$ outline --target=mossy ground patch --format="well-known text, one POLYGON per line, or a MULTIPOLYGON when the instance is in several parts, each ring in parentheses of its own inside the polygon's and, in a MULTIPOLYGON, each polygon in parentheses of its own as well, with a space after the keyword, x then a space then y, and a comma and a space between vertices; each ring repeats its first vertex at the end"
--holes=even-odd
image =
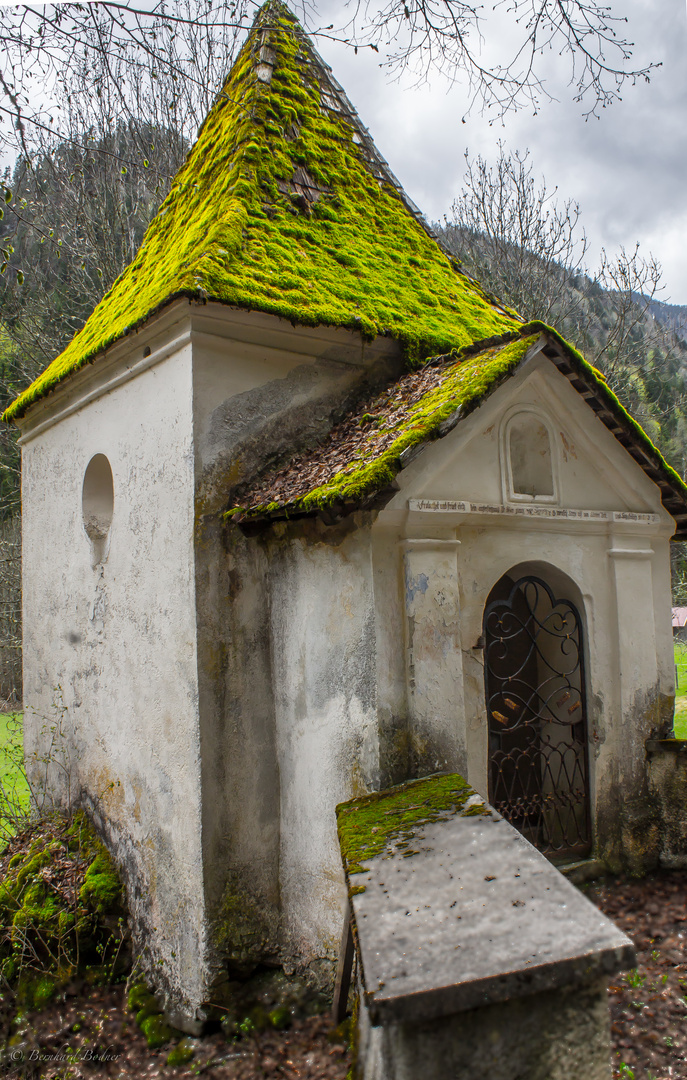
POLYGON ((48 983, 51 993, 77 976, 94 980, 111 979, 124 972, 128 963, 123 892, 115 865, 83 812, 79 811, 70 819, 56 815, 35 823, 10 842, 0 862, 0 976, 7 987, 30 1007, 38 1007, 46 998, 48 983))

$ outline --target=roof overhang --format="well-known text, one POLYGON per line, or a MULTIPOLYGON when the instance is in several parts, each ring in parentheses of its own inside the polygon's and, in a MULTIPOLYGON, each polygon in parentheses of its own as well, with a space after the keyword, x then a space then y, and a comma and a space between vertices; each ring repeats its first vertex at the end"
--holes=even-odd
MULTIPOLYGON (((505 378, 510 378, 536 355, 543 354, 556 368, 659 490, 662 504, 677 524, 673 540, 687 540, 687 487, 678 474, 668 464, 638 423, 633 419, 607 384, 602 373, 589 364, 580 354, 551 328, 538 321, 524 325, 519 334, 504 335, 503 341, 511 341, 528 337, 539 331, 539 335, 520 362, 505 378)), ((230 519, 248 535, 261 531, 277 520, 294 520, 306 517, 319 517, 326 523, 332 523, 357 510, 383 507, 400 488, 396 480, 369 494, 362 500, 347 500, 308 510, 289 506, 270 507, 269 511, 252 511, 233 513, 230 519)), ((491 384, 480 398, 471 402, 468 408, 458 407, 453 415, 438 425, 431 438, 409 448, 399 455, 397 474, 405 468, 436 439, 444 438, 468 415, 483 403, 505 380, 501 378, 491 384)), ((494 341, 477 343, 462 352, 465 358, 493 346, 494 341)), ((453 357, 433 358, 431 363, 450 362, 453 357)))

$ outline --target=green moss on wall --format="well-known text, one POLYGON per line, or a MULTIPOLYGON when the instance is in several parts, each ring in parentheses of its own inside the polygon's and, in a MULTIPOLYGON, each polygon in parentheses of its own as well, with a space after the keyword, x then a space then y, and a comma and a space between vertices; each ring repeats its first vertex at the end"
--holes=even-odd
POLYGON ((5 412, 5 419, 16 418, 65 378, 174 298, 182 296, 263 311, 309 327, 324 324, 360 331, 366 338, 388 333, 401 341, 408 356, 420 359, 518 326, 520 319, 496 306, 475 283, 458 271, 405 205, 394 187, 374 177, 353 127, 339 111, 329 108, 320 88, 325 75, 320 62, 295 19, 281 3, 268 3, 260 10, 255 25, 168 196, 147 231, 138 253, 67 348, 5 412), (269 42, 276 55, 271 81, 261 81, 257 73, 260 48, 269 42))
POLYGON ((267 957, 273 957, 277 952, 276 929, 274 923, 274 914, 266 909, 265 905, 247 889, 238 871, 230 871, 217 912, 213 919, 213 946, 222 957, 232 978, 246 978, 253 972, 257 965, 267 957))

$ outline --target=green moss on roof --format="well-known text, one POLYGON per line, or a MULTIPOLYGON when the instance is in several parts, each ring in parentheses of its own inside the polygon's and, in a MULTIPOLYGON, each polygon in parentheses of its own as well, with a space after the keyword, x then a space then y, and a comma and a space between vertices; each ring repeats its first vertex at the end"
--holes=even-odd
POLYGON ((292 477, 300 491, 296 496, 260 501, 268 493, 279 489, 280 475, 268 477, 264 486, 257 485, 249 491, 249 502, 228 510, 228 516, 262 516, 285 506, 293 514, 320 509, 339 502, 359 503, 388 485, 401 468, 401 453, 437 437, 443 424, 460 409, 464 415, 503 378, 512 372, 539 337, 539 333, 491 347, 474 355, 453 354, 446 365, 437 369, 429 362, 421 369, 410 373, 366 405, 360 419, 356 413, 331 433, 329 444, 343 442, 349 448, 350 458, 342 468, 326 468, 329 458, 327 441, 321 448, 324 471, 328 475, 324 482, 313 485, 310 481, 318 451, 310 451, 300 460, 291 461, 282 474, 288 483, 292 477))
POLYGON ((166 200, 148 229, 138 253, 63 353, 5 410, 4 419, 19 418, 31 404, 176 297, 183 296, 267 312, 304 325, 328 324, 360 331, 367 338, 389 333, 401 342, 409 357, 421 358, 516 328, 520 320, 495 305, 478 285, 459 272, 411 212, 392 183, 376 178, 356 129, 322 92, 327 72, 293 16, 281 3, 266 3, 166 200), (268 82, 259 54, 267 43, 274 52, 274 67, 268 82))
POLYGON ((402 467, 401 454, 445 434, 448 424, 463 418, 516 369, 528 352, 544 335, 564 354, 573 370, 593 389, 626 435, 651 461, 650 475, 656 481, 656 469, 684 511, 687 500, 687 487, 607 385, 605 377, 553 329, 535 320, 493 342, 476 343, 443 357, 430 358, 373 398, 368 400, 331 431, 325 442, 292 458, 283 468, 254 480, 225 515, 229 519, 244 520, 273 516, 288 517, 336 506, 348 509, 365 502, 390 484, 402 467))

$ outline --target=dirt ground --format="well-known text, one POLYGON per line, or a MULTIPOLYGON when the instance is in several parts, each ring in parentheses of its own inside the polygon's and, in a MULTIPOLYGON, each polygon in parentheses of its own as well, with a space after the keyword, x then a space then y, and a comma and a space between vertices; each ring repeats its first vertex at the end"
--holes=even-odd
POLYGON ((638 966, 635 971, 616 977, 610 989, 611 1029, 613 1048, 614 1077, 624 1080, 685 1080, 687 1074, 687 872, 672 872, 653 875, 639 881, 614 879, 592 885, 588 892, 589 897, 632 938, 637 949, 638 966))
POLYGON ((8 1077, 40 1077, 46 1080, 89 1080, 94 1077, 109 1077, 122 1079, 165 1077, 169 1080, 202 1076, 208 1080, 256 1080, 266 1078, 285 1080, 345 1080, 349 1065, 347 1046, 326 1017, 316 1017, 298 1022, 285 1032, 267 1031, 231 1044, 220 1032, 197 1039, 184 1040, 182 1044, 193 1055, 185 1065, 171 1066, 165 1063, 173 1044, 150 1051, 132 1013, 127 1011, 124 988, 92 990, 88 995, 76 996, 31 1018, 19 1029, 20 1038, 9 1050, 6 1063, 8 1077))
MULTIPOLYGON (((211 1080, 345 1080, 350 1063, 349 1052, 340 1032, 334 1031, 327 1017, 316 1017, 299 1022, 285 1032, 262 1032, 232 1044, 220 1033, 185 1041, 182 1045, 192 1057, 184 1066, 166 1065, 171 1045, 152 1052, 127 1009, 123 986, 70 996, 37 1016, 27 1016, 16 1031, 5 1064, 8 1077, 40 1077, 49 1080, 89 1080, 95 1076, 126 1079, 142 1077, 192 1078, 200 1075, 211 1080)), ((588 896, 634 939, 638 953, 638 969, 616 978, 610 989, 614 1079, 623 1080, 687 1080, 687 871, 654 875, 642 880, 608 879, 588 887, 588 896)))

